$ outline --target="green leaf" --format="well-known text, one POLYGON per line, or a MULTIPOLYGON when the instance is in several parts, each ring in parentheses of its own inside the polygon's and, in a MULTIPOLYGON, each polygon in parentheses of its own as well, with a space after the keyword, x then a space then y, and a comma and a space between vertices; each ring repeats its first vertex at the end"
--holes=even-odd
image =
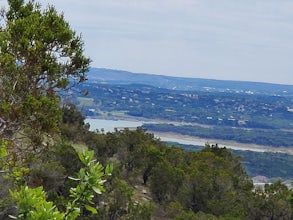
POLYGON ((110 176, 113 170, 113 164, 108 164, 105 169, 105 174, 110 176))
POLYGON ((75 181, 79 181, 81 179, 77 178, 74 178, 69 176, 68 178, 75 181))
POLYGON ((101 194, 102 192, 100 189, 94 186, 92 188, 97 194, 101 194))
POLYGON ((85 205, 85 208, 93 214, 97 214, 98 213, 96 209, 96 208, 93 207, 88 205, 85 205))
POLYGON ((7 146, 7 142, 3 141, 2 142, 1 144, 0 142, 0 157, 6 157, 8 155, 6 147, 7 146))

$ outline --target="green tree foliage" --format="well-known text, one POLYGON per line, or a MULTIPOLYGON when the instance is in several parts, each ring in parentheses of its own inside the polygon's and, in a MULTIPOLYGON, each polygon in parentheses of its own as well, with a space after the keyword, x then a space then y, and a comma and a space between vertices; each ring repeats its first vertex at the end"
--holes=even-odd
MULTIPOLYGON (((243 215, 244 204, 240 196, 242 192, 244 198, 251 191, 252 185, 241 165, 239 157, 233 155, 226 149, 221 149, 216 146, 207 148, 201 152, 186 152, 179 148, 174 147, 170 148, 165 146, 160 142, 140 128, 135 131, 117 131, 112 134, 96 134, 100 137, 99 144, 92 148, 99 155, 109 156, 108 151, 101 151, 100 145, 104 145, 103 149, 112 148, 109 144, 116 143, 120 147, 110 156, 120 161, 115 163, 119 172, 113 174, 117 178, 123 178, 128 184, 133 185, 137 184, 148 187, 151 191, 152 199, 161 207, 167 207, 169 203, 175 202, 179 202, 182 212, 192 209, 194 213, 201 211, 219 216, 230 215, 238 217, 243 215), (110 136, 112 141, 107 141, 110 136)), ((122 202, 118 207, 122 207, 126 204, 132 204, 132 197, 138 192, 133 188, 133 195, 129 197, 122 196, 127 194, 127 187, 121 188, 116 179, 115 181, 110 181, 112 185, 109 191, 116 191, 115 195, 116 201, 122 202), (118 194, 117 189, 121 189, 118 194)), ((121 210, 117 216, 124 216, 121 210)), ((107 204, 115 204, 107 200, 107 204)))
POLYGON ((176 167, 172 167, 168 162, 164 161, 159 163, 153 168, 151 177, 150 186, 151 191, 153 195, 154 199, 160 203, 168 201, 172 201, 178 194, 179 187, 182 185, 184 176, 184 171, 181 169, 176 167))
POLYGON ((278 181, 273 184, 269 185, 269 184, 265 185, 264 189, 257 189, 255 190, 253 199, 249 205, 248 215, 249 219, 282 219, 287 220, 292 219, 293 215, 292 202, 291 204, 290 198, 292 198, 292 191, 288 190, 288 188, 279 181, 278 181))
POLYGON ((7 163, 6 165, 7 161, 6 158, 8 154, 7 149, 7 141, 5 141, 2 139, 0 139, 0 172, 2 173, 6 171, 2 169, 6 169, 7 165, 7 163))
POLYGON ((57 209, 53 204, 54 203, 46 201, 46 193, 44 192, 42 187, 34 188, 30 188, 27 186, 23 186, 17 191, 11 192, 12 196, 17 202, 17 216, 10 216, 10 218, 15 219, 53 219, 60 220, 64 219, 64 213, 60 213, 57 209))
MULTIPOLYGON (((176 147, 168 147, 163 144, 145 131, 140 128, 134 131, 127 130, 106 134, 96 133, 92 133, 86 137, 88 143, 91 143, 92 148, 100 158, 109 158, 108 161, 114 161, 115 171, 112 176, 116 177, 110 183, 108 190, 110 194, 103 197, 99 202, 103 204, 102 209, 104 214, 102 219, 119 219, 129 215, 130 210, 124 207, 131 207, 136 200, 140 205, 145 203, 141 201, 147 201, 150 196, 154 205, 152 211, 151 217, 162 219, 254 219, 252 214, 259 215, 265 211, 257 201, 263 201, 263 198, 258 199, 258 194, 254 193, 252 182, 242 166, 240 157, 233 154, 227 149, 208 145, 202 150, 198 152, 188 152, 176 147), (145 187, 151 191, 142 193, 138 188, 145 187), (258 207, 255 211, 252 207, 258 207), (116 147, 112 147, 113 143, 116 147), (115 205, 119 203, 119 207, 115 205)), ((291 192, 284 185, 285 193, 275 192, 286 204, 284 209, 287 216, 291 216, 290 199, 291 192)))
POLYGON ((78 154, 81 161, 86 167, 81 168, 76 178, 70 177, 70 178, 78 182, 78 186, 70 188, 70 193, 71 201, 66 206, 66 211, 61 213, 52 202, 46 200, 46 194, 43 190, 42 186, 35 188, 30 188, 25 185, 21 186, 19 190, 12 191, 10 192, 17 205, 17 212, 16 216, 10 216, 11 218, 20 219, 54 219, 58 220, 67 219, 69 220, 77 218, 82 212, 82 207, 94 214, 98 214, 96 208, 90 205, 94 197, 93 192, 100 194, 106 190, 103 185, 105 181, 104 179, 105 175, 110 175, 112 171, 112 167, 108 166, 104 169, 101 165, 94 160, 94 152, 88 151, 84 151, 78 154))
POLYGON ((73 31, 65 20, 62 14, 58 13, 53 6, 48 6, 46 9, 42 10, 40 5, 32 0, 25 3, 24 0, 8 0, 8 8, 2 12, 1 16, 0 31, 0 122, 1 124, 0 135, 10 141, 13 139, 14 143, 9 144, 10 149, 15 145, 20 146, 23 150, 24 146, 35 144, 39 149, 44 141, 43 133, 48 133, 52 134, 58 130, 58 126, 61 119, 61 110, 59 106, 60 99, 56 91, 67 89, 74 84, 85 80, 85 72, 87 71, 90 60, 83 55, 83 44, 80 36, 73 31), (27 138, 27 144, 23 143, 23 138, 27 138), (17 138, 22 140, 15 141, 17 138))
MULTIPOLYGON (((73 123, 66 121, 71 124, 71 130, 78 136, 75 140, 86 145, 94 151, 97 158, 102 158, 103 163, 113 163, 114 170, 104 186, 106 190, 103 194, 92 199, 90 206, 98 208, 98 214, 94 215, 89 207, 80 209, 80 219, 87 219, 183 219, 260 219, 256 216, 271 216, 273 211, 274 217, 287 216, 282 219, 290 219, 292 215, 292 192, 279 182, 276 187, 266 187, 264 191, 257 191, 253 190, 252 182, 248 177, 240 162, 241 158, 232 154, 229 150, 215 146, 209 146, 198 152, 188 152, 176 147, 168 147, 142 129, 118 131, 106 134, 95 132, 90 132, 80 123, 73 123), (147 173, 147 180, 144 184, 144 177, 147 173)), ((46 201, 52 201, 60 212, 66 213, 66 205, 72 202, 70 195, 67 191, 74 187, 77 192, 83 191, 74 185, 75 181, 66 178, 59 182, 53 180, 68 174, 72 176, 80 167, 75 159, 67 134, 64 141, 51 146, 46 154, 42 154, 42 162, 34 161, 35 165, 31 165, 30 178, 42 179, 42 187, 47 192, 46 201)), ((82 171, 81 175, 74 177, 79 181, 81 176, 90 171, 82 171)), ((85 199, 90 197, 84 196, 85 199)))
POLYGON ((61 14, 57 13, 54 7, 50 6, 43 10, 39 4, 33 1, 15 0, 8 0, 8 8, 2 11, 0 25, 0 188, 0 218, 7 219, 7 213, 19 219, 112 219, 253 219, 292 219, 293 192, 279 182, 265 186, 264 190, 254 190, 252 184, 241 164, 241 158, 234 155, 229 150, 210 145, 198 152, 188 152, 176 147, 169 147, 141 128, 134 131, 127 130, 110 133, 89 132, 88 125, 84 124, 84 118, 74 105, 66 104, 61 109, 59 93, 84 80, 90 60, 83 55, 83 45, 80 36, 74 32, 61 14), (103 164, 113 163, 113 173, 111 165, 103 169, 103 164), (8 198, 10 190, 13 201, 8 198), (111 172, 105 184, 106 175, 111 172), (102 164, 97 163, 94 158, 98 159, 102 164), (76 154, 78 150, 85 153, 76 154), (101 194, 94 198, 94 194, 101 194), (87 148, 93 151, 86 152, 87 148))
POLYGON ((85 125, 84 121, 85 117, 78 111, 75 105, 68 103, 70 104, 64 104, 62 108, 62 124, 60 125, 62 134, 62 136, 68 140, 75 142, 79 142, 82 135, 80 134, 85 134, 85 133, 89 127, 88 125, 85 125))
MULTIPOLYGON (((42 9, 41 5, 34 1, 14 0, 8 0, 8 8, 1 10, 0 18, 0 123, 1 155, 0 180, 2 188, 1 193, 1 206, 0 219, 11 209, 9 205, 8 189, 12 189, 19 183, 25 183, 29 186, 38 187, 40 186, 48 192, 48 196, 52 199, 51 192, 56 195, 60 193, 66 204, 68 196, 63 190, 72 187, 66 180, 66 176, 71 174, 80 168, 80 164, 77 160, 71 144, 66 143, 60 135, 60 128, 62 116, 62 108, 60 108, 60 93, 85 80, 85 73, 88 69, 90 60, 83 55, 83 43, 80 35, 76 34, 65 20, 63 14, 57 12, 53 6, 42 9), (27 175, 22 176, 25 171, 27 175), (30 172, 26 172, 29 167, 30 172)), ((40 193, 38 198, 43 197, 40 193)), ((24 193, 27 188, 23 188, 24 193)))

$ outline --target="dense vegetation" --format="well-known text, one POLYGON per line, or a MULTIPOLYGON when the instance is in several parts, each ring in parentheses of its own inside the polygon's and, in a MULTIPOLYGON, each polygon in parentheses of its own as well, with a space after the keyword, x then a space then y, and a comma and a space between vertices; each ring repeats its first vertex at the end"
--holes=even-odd
POLYGON ((217 139, 232 140, 243 143, 252 143, 271 146, 292 146, 293 114, 290 109, 293 105, 292 98, 289 96, 256 95, 231 92, 214 92, 192 91, 169 90, 145 85, 112 85, 92 83, 87 83, 80 86, 80 90, 89 90, 89 95, 86 99, 79 96, 73 95, 74 102, 87 116, 102 117, 119 117, 124 116, 154 120, 165 120, 171 124, 154 124, 146 125, 146 128, 155 131, 173 132, 206 138, 217 139))
POLYGON ((267 152, 259 153, 261 152, 241 151, 236 151, 238 152, 233 151, 235 154, 240 155, 243 159, 243 165, 250 176, 254 176, 261 175, 273 178, 292 179, 293 175, 292 173, 293 167, 293 156, 291 155, 286 154, 282 153, 273 153, 267 152))
POLYGON ((81 90, 86 90, 90 92, 87 98, 91 98, 91 102, 83 102, 84 100, 75 96, 76 104, 83 106, 84 110, 91 108, 96 109, 97 114, 104 111, 108 112, 117 111, 125 111, 127 115, 155 119, 162 119, 172 121, 227 126, 247 128, 278 129, 292 129, 292 112, 288 111, 293 104, 292 97, 263 95, 257 95, 242 93, 187 91, 164 89, 146 85, 109 85, 87 82, 79 86, 81 90))
MULTIPOLYGON (((95 197, 93 201, 98 210, 98 214, 94 215, 86 210, 82 211, 82 219, 209 219, 259 219, 259 215, 266 219, 272 218, 290 219, 292 215, 291 199, 292 192, 279 182, 266 186, 265 191, 259 190, 253 191, 253 186, 241 164, 241 158, 234 155, 226 149, 222 149, 215 146, 208 146, 201 151, 193 152, 186 151, 178 147, 169 147, 153 137, 154 136, 140 128, 134 131, 125 130, 107 134, 88 131, 88 125, 84 124, 81 116, 73 105, 67 105, 64 109, 62 129, 63 143, 72 142, 80 144, 74 147, 87 147, 94 150, 97 160, 105 164, 111 163, 114 167, 112 174, 105 184, 106 190, 102 195, 95 197)), ((39 162, 37 170, 33 170, 39 181, 49 193, 50 199, 61 206, 69 198, 67 192, 72 183, 71 179, 63 178, 68 172, 69 176, 79 169, 80 164, 70 144, 66 144, 61 147, 53 148, 55 157, 51 162, 44 160, 43 164, 39 162)))
POLYGON ((63 17, 51 6, 43 10, 34 0, 26 3, 22 0, 8 0, 9 9, 2 12, 0 34, 0 182, 0 219, 7 219, 99 219, 223 219, 292 219, 293 209, 293 192, 279 181, 262 189, 253 189, 253 185, 241 164, 241 158, 224 149, 213 146, 206 146, 202 151, 190 152, 177 147, 169 147, 141 128, 134 131, 125 130, 112 133, 98 133, 89 131, 89 125, 84 124, 84 118, 74 105, 61 101, 59 92, 66 92, 75 84, 85 80, 85 73, 89 64, 89 59, 83 56, 82 42, 63 17))
POLYGON ((293 141, 293 136, 291 131, 285 131, 265 129, 247 129, 224 127, 208 127, 184 125, 178 126, 171 124, 164 124, 144 124, 143 127, 150 131, 157 132, 171 132, 179 134, 200 137, 208 139, 213 139, 230 140, 242 143, 256 144, 265 146, 284 147, 292 147, 293 141))
MULTIPOLYGON (((246 150, 247 151, 241 150, 231 150, 232 153, 241 157, 242 158, 241 163, 245 169, 248 175, 252 178, 256 176, 264 176, 270 179, 281 179, 285 181, 288 180, 293 179, 293 172, 292 174, 293 166, 293 155, 288 154, 284 153, 266 152, 258 152, 246 150)), ((172 142, 166 142, 170 146, 179 146, 188 151, 199 151, 205 147, 203 146, 185 145, 172 142)))

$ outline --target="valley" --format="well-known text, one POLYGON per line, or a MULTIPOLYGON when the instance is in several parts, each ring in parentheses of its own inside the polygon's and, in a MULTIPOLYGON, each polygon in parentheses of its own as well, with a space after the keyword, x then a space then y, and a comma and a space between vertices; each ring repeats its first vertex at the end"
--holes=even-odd
POLYGON ((95 69, 89 72, 88 81, 78 86, 78 92, 72 91, 68 99, 76 105, 88 119, 105 120, 98 124, 99 131, 108 132, 105 129, 101 130, 101 125, 114 126, 117 121, 124 120, 135 123, 129 126, 122 123, 117 128, 127 127, 133 129, 139 126, 171 145, 180 146, 188 151, 201 150, 206 143, 228 148, 243 158, 242 164, 251 177, 261 175, 271 178, 292 179, 293 145, 293 93, 292 86, 261 83, 243 82, 218 81, 199 79, 185 79, 143 74, 134 74, 122 71, 98 69, 98 74, 95 69), (176 83, 181 86, 175 87, 176 83), (85 96, 81 94, 89 93, 85 96))
MULTIPOLYGON (((124 79, 119 85, 117 81, 103 79, 102 81, 95 79, 90 71, 88 81, 78 87, 79 91, 88 91, 88 96, 83 96, 79 93, 72 93, 70 99, 86 116, 110 119, 115 119, 128 118, 148 122, 146 121, 159 122, 157 123, 144 123, 143 127, 149 131, 164 133, 168 132, 200 138, 217 140, 230 141, 243 144, 249 144, 279 148, 289 148, 293 147, 293 97, 293 93, 290 86, 264 84, 258 91, 258 83, 253 87, 249 84, 250 90, 235 90, 234 87, 224 89, 223 83, 221 80, 221 86, 215 88, 215 83, 208 86, 205 82, 202 87, 197 86, 199 90, 190 90, 167 89, 168 86, 162 84, 158 87, 151 85, 147 80, 144 82, 150 84, 132 84, 140 81, 139 80, 141 76, 133 74, 131 77, 123 76, 119 76, 124 79), (128 85, 126 82, 129 77, 128 85)), ((155 82, 159 81, 161 76, 153 76, 155 82)), ((228 81, 226 86, 231 86, 231 82, 228 81)), ((178 85, 182 79, 178 78, 178 85)), ((124 74, 119 71, 113 78, 119 73, 124 74)))

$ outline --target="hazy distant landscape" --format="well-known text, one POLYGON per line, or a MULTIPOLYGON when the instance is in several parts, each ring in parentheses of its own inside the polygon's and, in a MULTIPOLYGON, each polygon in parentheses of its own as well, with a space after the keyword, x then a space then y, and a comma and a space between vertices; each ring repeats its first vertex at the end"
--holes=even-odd
POLYGON ((172 77, 144 74, 137 74, 121 71, 102 69, 91 69, 88 75, 88 81, 78 87, 82 91, 88 91, 89 95, 83 96, 73 93, 72 100, 83 112, 86 116, 113 119, 130 118, 138 120, 156 120, 161 122, 157 124, 153 123, 143 125, 147 130, 157 132, 169 132, 209 139, 217 139, 275 147, 293 147, 293 86, 263 83, 226 81, 172 77))
POLYGON ((99 68, 91 68, 89 73, 87 75, 88 79, 88 83, 92 83, 96 82, 109 84, 116 85, 128 85, 133 84, 150 85, 156 87, 174 90, 193 91, 204 91, 227 92, 265 94, 269 95, 286 96, 293 96, 293 85, 287 85, 257 82, 236 81, 228 80, 218 80, 198 78, 174 77, 163 75, 154 74, 148 73, 134 73, 127 71, 99 68))
MULTIPOLYGON (((73 92, 69 98, 76 104, 86 117, 107 120, 122 120, 144 122, 142 127, 149 132, 159 133, 166 137, 181 138, 181 144, 184 140, 202 140, 202 148, 205 141, 213 144, 218 143, 222 146, 235 145, 234 149, 251 150, 253 151, 234 151, 243 157, 243 164, 251 176, 264 175, 273 178, 293 178, 290 165, 293 160, 292 152, 293 148, 293 86, 286 85, 252 82, 231 81, 187 78, 172 77, 148 74, 138 74, 117 70, 92 68, 88 75, 88 81, 78 87, 79 91, 87 91, 88 95, 84 96, 79 93, 73 92)), ((192 150, 197 149, 186 144, 181 146, 186 149, 192 150)))

